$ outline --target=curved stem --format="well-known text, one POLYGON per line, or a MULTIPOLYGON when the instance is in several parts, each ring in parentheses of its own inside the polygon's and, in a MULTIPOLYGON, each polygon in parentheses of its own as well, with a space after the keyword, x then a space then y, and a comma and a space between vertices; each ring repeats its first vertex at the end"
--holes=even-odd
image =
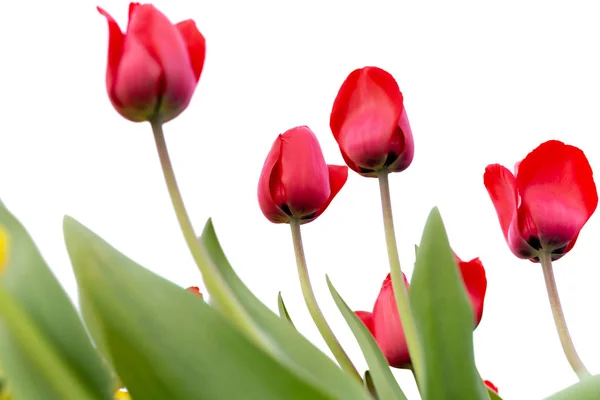
POLYGON ((549 299, 555 324, 564 353, 571 367, 578 376, 580 380, 591 375, 580 358, 575 348, 566 323, 559 296, 552 266, 551 254, 543 251, 540 254, 540 261, 542 268, 549 299))
POLYGON ((292 218, 290 223, 299 279, 303 296, 307 307, 312 318, 319 331, 341 368, 361 382, 362 378, 352 363, 350 359, 336 338, 318 305, 311 285, 302 241, 300 223, 298 219, 292 218))
POLYGON ((161 123, 151 123, 152 128, 160 161, 168 190, 180 227, 193 258, 200 270, 210 295, 215 297, 223 312, 231 317, 236 324, 261 346, 268 350, 270 349, 266 341, 248 317, 219 274, 214 264, 205 251, 203 243, 197 237, 186 210, 175 176, 166 144, 161 123))
POLYGON ((408 294, 405 286, 398 253, 394 226, 388 176, 390 172, 382 171, 378 175, 384 226, 387 250, 390 264, 390 271, 394 293, 400 317, 400 319, 405 335, 411 360, 418 383, 422 380, 422 358, 420 345, 415 323, 412 314, 409 303, 408 294))

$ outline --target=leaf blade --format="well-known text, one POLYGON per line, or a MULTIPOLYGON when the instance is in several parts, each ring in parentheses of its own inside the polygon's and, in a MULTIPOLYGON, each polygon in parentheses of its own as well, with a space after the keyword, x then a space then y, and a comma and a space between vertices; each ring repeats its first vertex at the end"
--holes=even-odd
POLYGON ((421 341, 425 363, 425 381, 419 384, 425 399, 430 400, 448 400, 462 398, 477 400, 489 400, 489 397, 475 365, 472 334, 474 317, 445 229, 441 216, 437 208, 434 208, 428 217, 418 250, 409 293, 410 302, 421 341))
POLYGON ((335 303, 342 314, 357 340, 369 367, 369 374, 373 381, 376 392, 379 400, 406 400, 406 397, 394 377, 390 369, 389 364, 371 333, 363 323, 349 307, 337 291, 327 276, 326 278, 327 284, 335 303))

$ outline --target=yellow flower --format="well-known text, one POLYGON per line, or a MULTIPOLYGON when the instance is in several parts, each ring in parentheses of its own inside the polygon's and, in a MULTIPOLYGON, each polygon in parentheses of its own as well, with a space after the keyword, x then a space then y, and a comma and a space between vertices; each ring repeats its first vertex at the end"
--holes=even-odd
POLYGON ((10 238, 8 232, 4 228, 4 227, 0 225, 0 273, 2 273, 7 263, 8 258, 9 254, 10 242, 10 238))
POLYGON ((128 392, 127 392, 120 389, 115 393, 114 398, 116 400, 132 400, 132 399, 128 392))

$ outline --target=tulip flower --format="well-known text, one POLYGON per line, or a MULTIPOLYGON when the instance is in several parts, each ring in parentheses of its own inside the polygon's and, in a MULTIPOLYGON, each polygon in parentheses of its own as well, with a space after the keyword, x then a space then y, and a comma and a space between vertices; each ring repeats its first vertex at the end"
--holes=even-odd
MULTIPOLYGON (((388 273, 383 283, 372 312, 360 311, 355 312, 374 337, 390 366, 397 368, 408 368, 411 364, 408 348, 400 319, 396 302, 390 274, 388 273)), ((405 284, 408 289, 409 284, 405 275, 403 274, 405 284)))
POLYGON ((484 175, 484 183, 495 208, 505 238, 511 251, 518 257, 538 262, 540 252, 544 251, 551 254, 552 260, 559 259, 572 249, 581 230, 596 209, 598 202, 598 197, 591 167, 585 155, 580 149, 554 140, 542 144, 526 156, 524 160, 517 163, 514 176, 506 167, 496 164, 487 166, 484 175))
POLYGON ((267 219, 274 223, 288 223, 291 218, 298 218, 303 223, 311 222, 321 215, 346 182, 348 174, 347 166, 326 165, 318 140, 313 132, 306 126, 301 126, 293 128, 278 136, 273 145, 265 161, 260 177, 258 187, 258 197, 260 208, 267 219))
POLYGON ((411 164, 414 154, 414 143, 412 133, 403 102, 403 96, 396 81, 391 74, 377 67, 365 67, 353 71, 343 83, 334 102, 330 120, 330 127, 346 163, 354 171, 364 176, 375 177, 379 171, 398 172, 405 170, 411 164))
POLYGON ((189 104, 202 71, 205 57, 205 40, 192 20, 187 20, 174 25, 158 10, 150 4, 131 3, 129 9, 129 20, 126 33, 123 33, 117 23, 106 11, 98 7, 98 11, 107 19, 109 28, 109 40, 106 76, 106 86, 110 100, 114 107, 123 117, 134 122, 149 121, 156 123, 164 123, 178 116, 189 104))
MULTIPOLYGON (((380 347, 390 366, 397 368, 409 368, 411 364, 409 353, 396 302, 390 274, 388 273, 376 301, 372 312, 360 311, 355 312, 371 333, 380 347)), ((463 261, 455 255, 456 262, 459 269, 474 311, 474 330, 482 319, 484 301, 487 285, 485 270, 480 260, 476 258, 470 261, 463 261)), ((409 285, 404 273, 405 286, 409 289, 409 285)))
POLYGON ((200 292, 199 287, 193 286, 186 288, 186 290, 187 290, 194 293, 201 298, 203 298, 203 294, 200 292))

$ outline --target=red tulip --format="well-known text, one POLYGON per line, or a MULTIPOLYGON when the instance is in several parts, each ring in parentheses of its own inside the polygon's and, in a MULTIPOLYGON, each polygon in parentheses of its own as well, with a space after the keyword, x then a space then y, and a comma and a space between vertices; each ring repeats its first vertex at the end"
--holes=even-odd
POLYGON ((258 197, 260 208, 268 220, 274 223, 288 223, 292 217, 299 218, 302 223, 310 222, 321 215, 346 182, 348 174, 347 166, 326 165, 318 140, 313 132, 306 126, 301 126, 293 128, 278 136, 273 145, 264 164, 260 177, 258 187, 258 197))
POLYGON ((365 67, 353 71, 342 84, 334 103, 330 119, 330 126, 345 161, 350 168, 363 176, 372 177, 376 176, 378 171, 401 172, 411 164, 414 154, 414 143, 412 133, 403 103, 403 96, 393 76, 379 67, 365 67))
MULTIPOLYGON (((382 285, 381 289, 374 306, 372 313, 364 311, 355 311, 356 315, 360 318, 369 330, 375 339, 387 360, 390 366, 397 368, 409 368, 411 363, 408 348, 399 315, 397 306, 394 295, 390 274, 388 274, 382 285)), ((404 274, 403 275, 405 284, 408 289, 409 284, 404 274)))
POLYGON ((187 20, 174 25, 151 4, 131 3, 129 9, 129 20, 127 30, 124 34, 114 19, 99 6, 98 11, 107 18, 109 29, 109 41, 106 80, 107 92, 114 107, 126 119, 136 122, 147 121, 164 123, 178 116, 188 105, 194 92, 203 67, 205 56, 205 40, 192 20, 187 20))
MULTIPOLYGON (((410 367, 411 362, 394 295, 390 274, 389 273, 383 283, 372 312, 360 311, 355 312, 372 334, 386 357, 391 367, 404 368, 410 367)), ((474 330, 482 319, 484 301, 487 285, 485 271, 481 261, 477 258, 467 262, 454 255, 474 311, 475 319, 474 330)), ((409 285, 405 275, 404 278, 405 284, 408 290, 409 285)))
POLYGON ((193 286, 192 286, 185 289, 191 292, 196 294, 197 295, 201 298, 203 298, 203 296, 199 289, 199 287, 193 286))
POLYGON ((496 393, 498 393, 498 388, 491 382, 487 380, 485 380, 484 383, 485 385, 496 393))
POLYGON ((524 160, 516 165, 514 175, 506 168, 497 164, 489 165, 485 170, 484 183, 496 210, 503 233, 510 249, 517 257, 539 261, 539 251, 551 252, 552 260, 558 260, 573 247, 581 230, 596 209, 598 202, 598 196, 591 168, 587 159, 581 149, 553 140, 544 143, 527 155, 524 160))

